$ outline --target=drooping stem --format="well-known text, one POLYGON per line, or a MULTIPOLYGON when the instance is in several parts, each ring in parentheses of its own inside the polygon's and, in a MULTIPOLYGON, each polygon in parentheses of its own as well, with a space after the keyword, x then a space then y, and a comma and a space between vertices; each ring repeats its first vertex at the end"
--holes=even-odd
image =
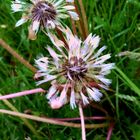
POLYGON ((39 93, 40 92, 44 92, 46 91, 41 88, 37 88, 37 89, 28 90, 20 92, 10 94, 6 95, 0 96, 0 100, 3 100, 13 98, 27 95, 32 94, 39 93))
POLYGON ((79 104, 79 112, 81 120, 81 124, 82 132, 82 140, 86 140, 86 134, 85 127, 84 116, 82 107, 80 103, 79 104))
MULTIPOLYGON (((0 109, 0 113, 7 114, 14 116, 19 116, 17 117, 25 118, 37 121, 51 124, 65 126, 69 127, 80 128, 81 126, 81 124, 74 123, 70 123, 61 121, 53 120, 55 119, 44 118, 32 115, 28 115, 26 114, 13 111, 6 110, 2 109, 0 109)), ((106 123, 103 123, 99 124, 86 124, 85 127, 86 128, 90 129, 95 128, 103 128, 108 126, 110 124, 106 123)))
POLYGON ((28 68, 33 72, 35 73, 37 71, 35 67, 34 67, 27 61, 21 56, 11 47, 7 44, 4 40, 0 39, 0 45, 4 48, 11 54, 13 55, 11 56, 13 56, 17 59, 28 68))
POLYGON ((87 38, 88 34, 88 28, 87 19, 85 11, 82 0, 78 0, 78 2, 80 6, 82 17, 85 30, 86 36, 87 38))

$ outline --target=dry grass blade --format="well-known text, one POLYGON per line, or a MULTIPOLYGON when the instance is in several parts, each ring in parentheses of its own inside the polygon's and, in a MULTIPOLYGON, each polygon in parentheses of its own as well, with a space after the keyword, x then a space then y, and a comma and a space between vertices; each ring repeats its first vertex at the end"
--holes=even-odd
POLYGON ((4 40, 0 39, 0 45, 4 48, 13 56, 17 59, 28 68, 33 72, 35 73, 37 71, 35 67, 34 67, 26 60, 21 56, 11 47, 7 44, 4 40))

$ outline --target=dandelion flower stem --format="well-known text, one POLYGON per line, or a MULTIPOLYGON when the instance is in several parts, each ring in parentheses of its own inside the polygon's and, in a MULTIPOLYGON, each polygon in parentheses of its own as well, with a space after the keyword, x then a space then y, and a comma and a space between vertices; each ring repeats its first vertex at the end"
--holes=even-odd
POLYGON ((37 89, 28 90, 20 92, 10 94, 6 95, 0 96, 0 100, 3 100, 13 98, 27 95, 36 93, 40 92, 44 92, 46 91, 41 88, 37 88, 37 89))
MULTIPOLYGON (((84 25, 81 18, 80 18, 78 22, 77 20, 77 24, 79 25, 77 25, 80 33, 84 39, 87 37, 85 32, 84 25)), ((75 1, 74 3, 76 12, 77 12, 80 17, 80 13, 77 5, 75 1)))
POLYGON ((88 34, 88 30, 87 19, 85 11, 82 0, 78 0, 80 7, 83 20, 84 28, 85 28, 86 38, 88 34))
MULTIPOLYGON (((84 120, 112 120, 114 118, 110 117, 96 116, 92 116, 94 117, 84 117, 84 120)), ((73 121, 80 120, 79 116, 78 118, 56 118, 58 119, 54 118, 53 119, 61 121, 73 121)))
POLYGON ((11 47, 7 44, 4 40, 0 39, 0 45, 4 48, 11 54, 13 55, 11 56, 14 56, 16 58, 23 64, 33 72, 35 73, 37 71, 35 67, 34 67, 26 60, 21 56, 11 47))
POLYGON ((71 19, 72 29, 73 33, 76 35, 77 35, 76 26, 75 25, 75 21, 72 20, 72 17, 71 19))
MULTIPOLYGON (((0 109, 0 113, 12 115, 12 116, 16 116, 24 119, 24 118, 33 120, 46 123, 57 125, 65 126, 70 127, 79 128, 82 126, 79 124, 75 123, 71 123, 67 122, 59 121, 53 119, 38 117, 39 116, 30 115, 26 114, 13 111, 6 110, 2 109, 0 109)), ((102 123, 100 124, 86 124, 85 127, 89 129, 96 128, 103 128, 108 126, 110 124, 106 123, 102 123)))
POLYGON ((108 132, 106 140, 110 140, 111 138, 112 132, 115 124, 113 123, 115 122, 111 122, 109 126, 108 132))
POLYGON ((86 136, 85 127, 84 116, 82 107, 80 103, 79 104, 79 112, 81 120, 81 124, 82 132, 82 140, 86 140, 86 136))

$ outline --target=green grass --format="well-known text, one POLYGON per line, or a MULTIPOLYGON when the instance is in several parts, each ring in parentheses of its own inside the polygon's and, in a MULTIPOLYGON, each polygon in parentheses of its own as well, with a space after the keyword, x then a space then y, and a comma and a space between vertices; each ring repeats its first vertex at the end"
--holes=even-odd
MULTIPOLYGON (((109 77, 111 78, 113 82, 111 86, 112 92, 106 92, 104 98, 99 104, 109 112, 110 116, 114 117, 116 121, 112 136, 112 140, 127 140, 131 139, 138 140, 140 139, 140 68, 140 62, 135 59, 132 59, 126 56, 120 57, 116 57, 117 54, 123 51, 127 51, 140 53, 140 4, 140 0, 106 0, 108 1, 100 0, 83 0, 88 20, 89 31, 100 36, 101 40, 100 46, 104 45, 108 46, 106 52, 110 52, 112 55, 110 62, 115 62, 117 67, 112 72, 109 77)), ((28 23, 15 29, 14 25, 21 15, 17 13, 13 14, 10 9, 10 0, 1 0, 0 9, 0 38, 4 39, 8 44, 33 65, 34 65, 34 59, 41 53, 48 55, 47 51, 44 49, 47 44, 51 44, 49 39, 45 37, 42 32, 39 33, 37 41, 31 41, 27 39, 27 29, 28 23), (6 28, 1 28, 2 23, 8 27, 6 28)), ((35 82, 33 78, 33 73, 12 56, 4 49, 0 46, 0 93, 5 94, 36 88, 35 82)), ((8 100, 21 112, 31 109, 31 113, 40 117, 40 115, 55 118, 74 117, 78 117, 79 115, 78 109, 73 110, 67 105, 59 110, 52 110, 49 106, 43 94, 36 94, 8 100)), ((24 140, 28 136, 33 140, 41 139, 34 134, 20 118, 7 115, 0 114, 0 140, 24 140)), ((81 139, 81 130, 78 129, 47 124, 33 121, 29 121, 43 140, 77 140, 81 139)), ((87 130, 87 140, 105 140, 107 133, 107 128, 102 129, 97 129, 87 130)), ((97 115, 95 110, 89 106, 85 111, 85 116, 97 115)), ((9 109, 9 107, 2 101, 0 101, 1 109, 9 109)))

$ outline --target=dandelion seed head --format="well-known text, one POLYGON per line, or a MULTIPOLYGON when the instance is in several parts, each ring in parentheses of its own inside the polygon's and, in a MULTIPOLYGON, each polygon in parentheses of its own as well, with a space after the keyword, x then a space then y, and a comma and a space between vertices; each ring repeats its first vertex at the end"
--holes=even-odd
POLYGON ((78 14, 74 11, 75 7, 71 4, 72 2, 73 1, 66 2, 66 0, 31 0, 30 3, 24 1, 18 0, 12 2, 11 7, 13 12, 22 12, 22 16, 20 20, 18 22, 17 20, 16 27, 17 27, 23 24, 28 21, 31 21, 31 24, 29 28, 29 38, 33 40, 36 39, 35 35, 36 35, 40 27, 43 29, 46 29, 47 32, 51 32, 50 28, 51 29, 55 29, 53 28, 57 27, 60 29, 62 29, 64 24, 62 20, 70 17, 75 20, 79 20, 78 14))
POLYGON ((60 48, 60 45, 53 40, 55 40, 59 41, 55 35, 51 36, 51 33, 50 36, 52 41, 56 47, 56 49, 59 48, 57 53, 53 51, 53 49, 49 47, 48 47, 47 51, 48 50, 53 61, 50 59, 49 63, 46 59, 41 58, 37 60, 36 61, 37 67, 39 68, 38 72, 42 75, 43 80, 40 80, 39 83, 51 82, 51 85, 49 91, 47 95, 47 98, 50 102, 51 107, 53 108, 57 108, 57 106, 55 107, 56 103, 58 103, 58 108, 63 106, 65 104, 69 102, 72 109, 74 109, 79 102, 82 102, 84 106, 88 104, 92 101, 99 102, 101 99, 103 95, 100 89, 105 89, 106 91, 111 83, 111 80, 106 77, 111 71, 114 67, 114 63, 107 63, 106 61, 112 56, 109 54, 102 55, 104 50, 108 47, 104 46, 98 49, 99 45, 100 39, 98 36, 90 34, 85 41, 80 40, 78 37, 73 35, 69 28, 65 29, 64 29, 65 37, 65 39, 68 45, 69 49, 67 50, 66 50, 62 48, 66 46, 62 43, 60 48), (47 70, 44 70, 43 64, 42 67, 41 68, 41 63, 37 63, 41 60, 42 60, 44 65, 45 64, 47 64, 47 70), (57 97, 57 100, 53 100, 56 99, 57 97))

